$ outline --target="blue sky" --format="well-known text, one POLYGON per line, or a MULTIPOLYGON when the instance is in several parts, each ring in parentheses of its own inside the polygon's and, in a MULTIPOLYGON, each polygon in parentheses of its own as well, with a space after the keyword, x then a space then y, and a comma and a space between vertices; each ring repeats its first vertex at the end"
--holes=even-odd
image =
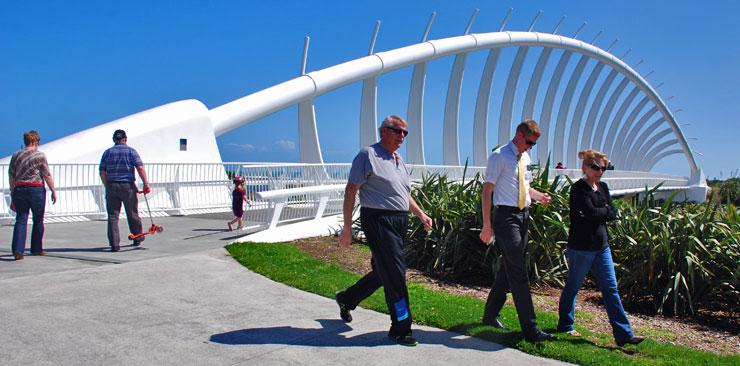
MULTIPOLYGON (((472 28, 473 34, 496 31, 509 7, 515 8, 506 30, 525 30, 538 12, 544 11, 534 30, 550 32, 563 15, 568 16, 559 33, 571 36, 584 21, 589 22, 579 37, 587 42, 603 30, 596 44, 605 48, 618 37, 613 53, 621 56, 630 47, 632 51, 625 61, 633 65, 642 58, 645 62, 636 69, 643 74, 656 70, 647 80, 653 84, 665 83, 658 91, 663 97, 674 96, 668 103, 680 123, 693 149, 704 155, 696 158, 708 177, 727 177, 739 167, 740 145, 736 128, 740 111, 740 72, 736 63, 740 52, 740 27, 736 23, 740 3, 724 0, 703 4, 693 1, 466 1, 377 0, 371 1, 128 1, 123 2, 59 1, 4 2, 0 16, 0 156, 7 156, 20 146, 22 131, 36 128, 46 142, 149 108, 181 99, 198 99, 211 108, 298 76, 304 36, 312 37, 307 70, 317 70, 366 55, 376 19, 382 23, 375 51, 389 50, 418 42, 432 10, 439 13, 429 35, 431 39, 461 35, 474 8, 481 9, 472 28)), ((219 137, 218 142, 224 161, 298 161, 297 138, 297 108, 289 108, 219 137)), ((360 85, 354 83, 316 99, 319 134, 326 162, 348 162, 357 151, 360 85)), ((446 86, 452 59, 447 58, 429 64, 425 105, 425 139, 428 163, 441 163, 441 124, 446 86)), ((485 51, 470 55, 464 81, 461 111, 461 157, 469 156, 474 99, 485 51)), ((379 115, 405 114, 411 68, 383 76, 379 82, 379 115)), ((659 163, 654 170, 684 175, 689 174, 684 156, 677 154, 659 163)), ((514 52, 504 52, 499 65, 504 65, 514 52)), ((530 51, 529 64, 540 54, 530 51)))

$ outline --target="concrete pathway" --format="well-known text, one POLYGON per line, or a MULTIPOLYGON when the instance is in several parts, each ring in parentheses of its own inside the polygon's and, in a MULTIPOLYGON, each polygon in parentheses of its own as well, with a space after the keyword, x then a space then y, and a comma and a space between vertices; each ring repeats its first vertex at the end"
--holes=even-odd
MULTIPOLYGON (((6 250, 0 258, 0 362, 4 365, 235 365, 239 364, 283 365, 287 364, 386 365, 497 364, 558 365, 563 363, 532 356, 492 343, 429 327, 415 326, 414 331, 421 344, 413 349, 396 345, 385 338, 389 322, 387 315, 363 309, 353 311, 354 321, 348 325, 339 320, 335 301, 276 283, 250 271, 231 259, 222 247, 238 236, 222 230, 228 217, 223 214, 155 219, 166 231, 147 239, 143 250, 125 247, 120 253, 107 252, 104 222, 47 224, 46 257, 30 257, 14 262, 6 250)), ((1 226, 0 238, 10 238, 12 226, 1 226)))

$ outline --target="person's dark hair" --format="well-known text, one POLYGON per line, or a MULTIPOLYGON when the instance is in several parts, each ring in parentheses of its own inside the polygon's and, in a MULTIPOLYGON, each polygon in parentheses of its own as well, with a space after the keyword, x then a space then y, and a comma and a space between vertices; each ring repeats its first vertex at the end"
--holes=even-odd
POLYGON ((527 119, 519 124, 516 129, 516 132, 521 132, 525 136, 529 136, 534 135, 539 136, 541 135, 541 131, 536 121, 531 119, 527 119))
POLYGON ((124 130, 119 129, 115 131, 112 138, 115 143, 117 143, 121 141, 122 140, 127 138, 126 133, 124 130))
POLYGON ((28 131, 23 134, 24 143, 27 147, 28 146, 34 143, 39 143, 41 139, 40 136, 37 131, 33 130, 28 131))

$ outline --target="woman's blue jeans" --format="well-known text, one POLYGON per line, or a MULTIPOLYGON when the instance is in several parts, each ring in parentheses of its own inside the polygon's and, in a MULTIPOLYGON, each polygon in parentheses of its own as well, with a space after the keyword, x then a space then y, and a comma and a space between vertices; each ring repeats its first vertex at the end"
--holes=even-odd
POLYGON ((620 341, 626 341, 634 336, 619 296, 613 262, 610 248, 608 247, 602 250, 594 251, 581 251, 568 248, 566 253, 569 269, 567 280, 559 300, 559 314, 558 331, 566 332, 574 329, 576 296, 582 285, 586 275, 590 271, 596 279, 598 285, 601 292, 615 340, 620 341))
POLYGON ((27 233, 27 223, 30 209, 32 214, 33 224, 31 235, 31 253, 37 254, 43 251, 42 245, 44 230, 44 218, 46 198, 46 191, 44 187, 22 186, 16 186, 12 193, 12 198, 16 212, 16 218, 13 232, 12 245, 12 252, 24 253, 27 233))

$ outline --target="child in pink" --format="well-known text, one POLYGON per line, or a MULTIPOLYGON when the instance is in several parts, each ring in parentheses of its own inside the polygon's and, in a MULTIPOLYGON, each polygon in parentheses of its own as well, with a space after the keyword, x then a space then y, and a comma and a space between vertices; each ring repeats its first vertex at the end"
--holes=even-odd
POLYGON ((245 182, 244 178, 239 176, 234 176, 234 183, 235 187, 232 193, 232 210, 234 215, 234 219, 227 223, 228 228, 229 232, 233 230, 232 225, 233 224, 238 222, 237 230, 242 229, 243 225, 243 211, 244 213, 243 205, 246 200, 245 182))

